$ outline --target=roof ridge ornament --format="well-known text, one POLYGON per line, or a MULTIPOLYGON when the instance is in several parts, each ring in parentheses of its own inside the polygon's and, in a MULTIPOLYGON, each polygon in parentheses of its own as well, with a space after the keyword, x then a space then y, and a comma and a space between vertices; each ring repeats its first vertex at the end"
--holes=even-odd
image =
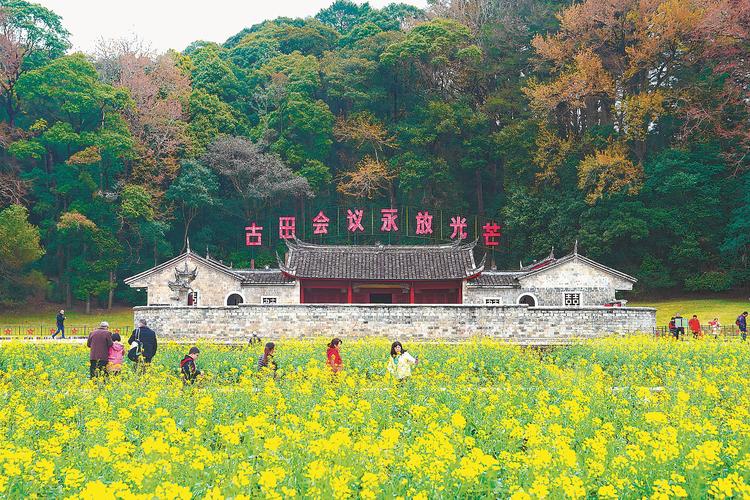
POLYGON ((191 253, 189 238, 190 237, 186 237, 186 253, 191 253))
POLYGON ((578 255, 578 239, 576 239, 574 244, 573 255, 578 255))

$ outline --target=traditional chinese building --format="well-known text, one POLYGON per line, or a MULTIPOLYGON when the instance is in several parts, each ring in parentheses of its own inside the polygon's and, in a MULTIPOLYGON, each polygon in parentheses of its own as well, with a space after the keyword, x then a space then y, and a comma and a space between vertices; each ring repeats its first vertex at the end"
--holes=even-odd
POLYGON ((623 305, 616 300, 616 290, 632 290, 635 278, 580 255, 576 248, 569 254, 557 259, 552 251, 546 258, 515 270, 485 270, 484 260, 475 261, 475 244, 456 242, 443 245, 401 246, 380 245, 364 246, 318 245, 295 240, 287 240, 288 251, 283 258, 278 258, 278 269, 234 269, 216 260, 189 251, 160 265, 124 280, 131 287, 147 290, 147 305, 194 306, 236 306, 241 304, 457 304, 574 307, 623 305))
POLYGON ((284 275, 299 282, 301 303, 457 304, 462 303, 464 282, 478 277, 483 271, 483 262, 476 265, 473 254, 474 244, 463 244, 459 242, 443 245, 407 246, 349 246, 315 245, 296 240, 287 242, 289 251, 285 260, 279 259, 279 268, 284 275))

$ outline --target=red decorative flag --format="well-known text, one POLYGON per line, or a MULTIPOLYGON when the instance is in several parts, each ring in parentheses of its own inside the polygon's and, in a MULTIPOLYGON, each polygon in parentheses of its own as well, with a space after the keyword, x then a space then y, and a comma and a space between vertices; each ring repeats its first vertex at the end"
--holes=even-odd
POLYGON ((246 246, 262 246, 262 234, 263 226, 257 226, 255 222, 252 222, 251 225, 245 228, 246 232, 246 246))
POLYGON ((423 212, 418 212, 416 219, 417 224, 415 234, 419 235, 433 234, 432 225, 433 216, 427 211, 423 212))
POLYGON ((314 228, 313 234, 328 234, 328 227, 330 219, 321 211, 312 219, 314 228))
POLYGON ((347 215, 348 225, 347 230, 350 232, 358 232, 356 231, 364 232, 364 228, 362 224, 362 221, 364 213, 363 209, 356 209, 353 211, 349 209, 347 211, 347 215))
POLYGON ((460 239, 467 239, 468 235, 465 230, 467 226, 466 218, 459 216, 451 217, 450 227, 454 230, 449 238, 454 239, 457 237, 460 239))
POLYGON ((489 222, 483 226, 482 225, 484 242, 485 246, 498 246, 499 242, 498 240, 501 235, 501 226, 494 222, 490 223, 489 222))
POLYGON ((293 216, 288 216, 284 217, 279 217, 279 239, 293 239, 295 236, 296 222, 296 218, 293 216))
POLYGON ((398 217, 398 209, 390 208, 381 209, 381 219, 383 223, 381 227, 381 231, 385 232, 398 231, 398 227, 396 224, 396 220, 398 217))

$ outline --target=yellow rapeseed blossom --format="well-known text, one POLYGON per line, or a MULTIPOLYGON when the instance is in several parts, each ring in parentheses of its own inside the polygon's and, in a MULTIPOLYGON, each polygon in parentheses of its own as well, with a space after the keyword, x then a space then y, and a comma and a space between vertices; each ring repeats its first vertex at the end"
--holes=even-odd
POLYGON ((199 364, 207 377, 185 389, 174 367, 184 354, 184 346, 164 343, 146 375, 124 370, 120 377, 89 383, 84 350, 66 342, 39 346, 14 342, 0 344, 0 430, 6 439, 0 450, 0 496, 18 498, 238 498, 407 498, 617 498, 750 497, 750 381, 740 367, 750 366, 750 350, 740 342, 695 341, 677 342, 636 336, 589 341, 545 351, 524 349, 489 340, 453 344, 425 343, 408 345, 421 359, 408 382, 396 385, 384 376, 389 341, 374 339, 348 341, 344 348, 345 372, 333 378, 325 365, 324 350, 317 340, 284 340, 277 343, 278 378, 258 377, 255 364, 260 347, 203 345, 199 364))

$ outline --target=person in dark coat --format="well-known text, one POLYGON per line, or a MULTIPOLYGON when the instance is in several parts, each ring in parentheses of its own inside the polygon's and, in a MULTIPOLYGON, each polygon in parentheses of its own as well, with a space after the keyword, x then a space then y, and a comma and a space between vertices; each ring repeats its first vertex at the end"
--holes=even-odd
POLYGON ((64 323, 66 318, 64 312, 64 310, 60 310, 56 317, 56 324, 57 328, 56 332, 52 336, 53 340, 58 333, 62 333, 61 338, 65 339, 65 334, 64 323))
POLYGON ((128 341, 128 346, 132 347, 133 342, 139 341, 141 345, 141 354, 138 359, 137 363, 142 363, 143 368, 145 371, 146 366, 150 364, 157 351, 157 340, 155 332, 148 327, 145 319, 141 319, 138 323, 139 326, 133 331, 128 341))
POLYGON ((103 372, 107 364, 109 355, 109 348, 114 344, 109 329, 109 324, 105 321, 100 323, 99 328, 91 332, 87 341, 87 345, 90 349, 90 379, 96 377, 103 372))
POLYGON ((182 376, 184 385, 193 384, 197 378, 201 373, 197 368, 196 361, 199 355, 200 351, 197 347, 191 347, 187 355, 180 361, 180 369, 182 376))
POLYGON ((745 341, 747 337, 747 322, 748 312, 746 311, 737 317, 735 324, 739 327, 739 329, 742 341, 745 341))
POLYGON ((259 356, 258 361, 258 371, 268 370, 272 373, 274 378, 276 377, 277 365, 274 358, 275 344, 272 342, 267 342, 265 346, 264 353, 259 356))

